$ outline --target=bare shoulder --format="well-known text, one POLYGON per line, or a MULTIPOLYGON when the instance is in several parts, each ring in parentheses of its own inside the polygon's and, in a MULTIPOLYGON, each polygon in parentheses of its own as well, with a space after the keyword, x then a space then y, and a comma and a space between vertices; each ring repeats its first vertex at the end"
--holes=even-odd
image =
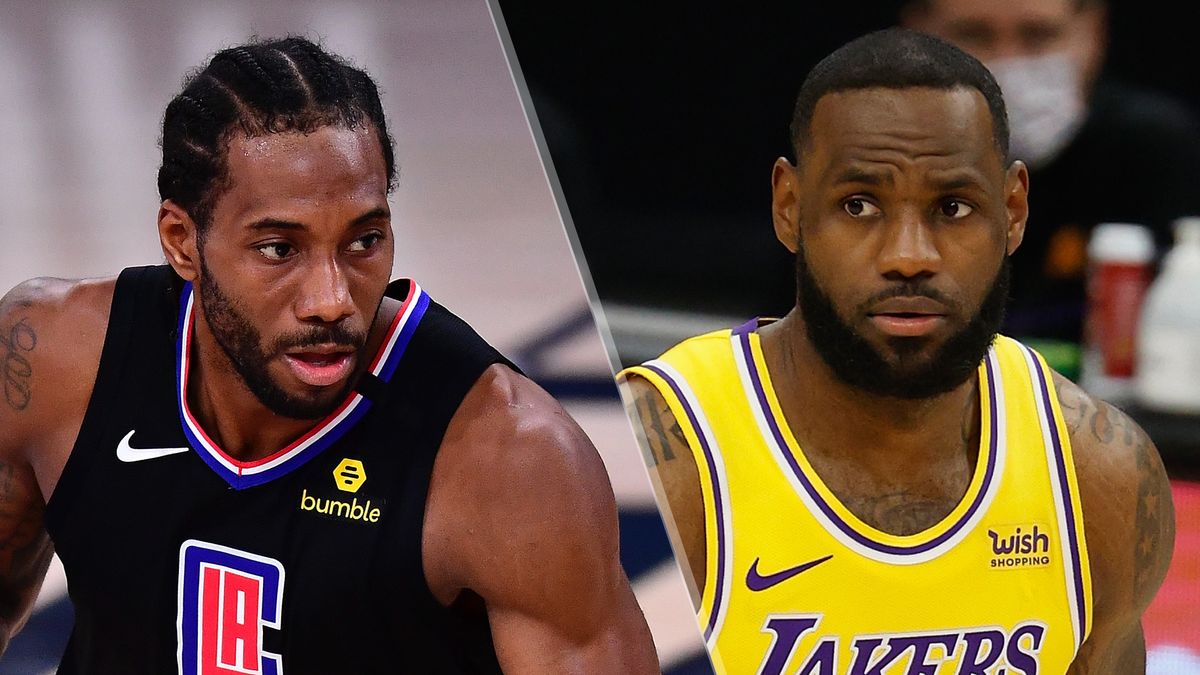
MULTIPOLYGON (((427 577, 433 587, 478 589, 506 581, 491 574, 500 567, 474 566, 470 561, 499 558, 507 552, 521 558, 555 542, 575 542, 577 562, 615 559, 617 546, 615 501, 602 460, 590 440, 556 400, 530 380, 499 364, 489 367, 470 390, 449 424, 436 460, 428 502, 424 545, 427 577), (460 536, 469 529, 471 538, 460 536)), ((527 562, 538 565, 537 556, 527 562)))
POLYGON ((0 447, 9 459, 20 433, 37 430, 48 421, 70 418, 70 404, 91 390, 105 334, 115 281, 111 279, 75 281, 40 277, 24 282, 9 291, 0 301, 0 373, 3 377, 3 398, 0 402, 0 415, 5 431, 0 447))
POLYGON ((455 603, 466 591, 484 600, 500 664, 506 672, 658 672, 651 635, 619 560, 617 507, 601 457, 581 429, 552 397, 533 382, 502 365, 492 365, 476 382, 451 420, 435 462, 427 503, 421 555, 430 592, 446 606, 455 603))
POLYGON ((1154 444, 1144 430, 1126 414, 1115 407, 1090 395, 1064 377, 1055 374, 1054 380, 1073 450, 1085 522, 1085 530, 1093 574, 1098 622, 1104 613, 1126 614, 1138 617, 1149 604, 1164 578, 1171 559, 1174 539, 1174 513, 1170 487, 1164 467, 1154 444))
MULTIPOLYGON (((15 348, 18 333, 20 344, 29 347, 26 351, 33 352, 38 343, 49 340, 70 338, 74 340, 93 338, 98 334, 102 340, 106 327, 116 282, 115 278, 72 280, 52 278, 34 278, 21 283, 9 290, 0 300, 0 336, 7 348, 15 348), (42 341, 37 338, 39 332, 46 336, 42 341)), ((51 358, 55 355, 41 350, 39 357, 51 358)), ((89 344, 76 344, 75 348, 87 348, 89 344)))
MULTIPOLYGON (((506 487, 551 490, 563 489, 562 480, 570 482, 563 497, 598 490, 610 496, 606 470, 596 450, 582 430, 558 402, 533 381, 501 364, 495 364, 487 369, 465 397, 448 428, 442 447, 451 449, 450 459, 466 459, 467 468, 479 471, 473 478, 485 483, 503 483, 506 487)), ((505 490, 510 500, 540 500, 539 496, 529 496, 518 490, 505 490)))
POLYGON ((667 502, 668 530, 673 537, 676 551, 682 551, 691 574, 693 602, 697 604, 704 585, 706 560, 704 508, 700 477, 695 458, 682 427, 659 390, 643 377, 631 373, 625 380, 627 391, 627 412, 632 422, 651 475, 667 502))
POLYGON ((0 403, 0 654, 27 618, 53 552, 43 526, 44 506, 56 483, 79 428, 97 367, 114 285, 110 282, 72 282, 54 279, 36 279, 19 284, 0 299, 0 384, 4 388, 0 403))

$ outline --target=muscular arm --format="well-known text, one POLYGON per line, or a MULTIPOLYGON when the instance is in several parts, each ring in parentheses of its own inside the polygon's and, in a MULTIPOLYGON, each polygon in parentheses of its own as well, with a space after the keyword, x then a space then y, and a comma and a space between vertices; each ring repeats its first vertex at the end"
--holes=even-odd
POLYGON ((1174 513, 1169 483, 1157 450, 1143 430, 1119 410, 1088 395, 1066 379, 1056 376, 1055 382, 1073 448, 1085 522, 1085 532, 1092 572, 1094 605, 1093 628, 1069 671, 1074 675, 1125 675, 1145 672, 1145 643, 1140 620, 1166 575, 1174 545, 1174 513))
POLYGON ((705 581, 706 553, 704 511, 699 472, 692 452, 681 428, 663 397, 654 386, 641 377, 634 375, 629 377, 626 383, 629 403, 627 412, 632 420, 656 489, 667 498, 664 513, 678 559, 685 559, 691 574, 688 585, 692 595, 693 604, 698 607, 705 581))
POLYGON ((618 558, 617 509, 604 466, 590 441, 555 401, 533 383, 502 366, 492 366, 471 390, 450 424, 436 463, 428 501, 423 548, 426 577, 434 596, 448 606, 466 592, 480 596, 486 606, 497 654, 507 673, 657 673, 658 666, 651 635, 618 558))
POLYGON ((22 283, 0 299, 0 376, 4 388, 0 403, 0 654, 28 617, 54 551, 42 524, 45 504, 54 487, 78 430, 94 379, 112 295, 112 282, 76 282, 42 279, 22 283))
POLYGON ((26 620, 52 554, 49 540, 42 527, 43 502, 31 467, 24 459, 31 425, 29 419, 37 409, 34 400, 41 381, 34 368, 38 354, 37 290, 26 284, 14 289, 0 301, 0 374, 3 378, 3 398, 0 402, 0 654, 26 620))

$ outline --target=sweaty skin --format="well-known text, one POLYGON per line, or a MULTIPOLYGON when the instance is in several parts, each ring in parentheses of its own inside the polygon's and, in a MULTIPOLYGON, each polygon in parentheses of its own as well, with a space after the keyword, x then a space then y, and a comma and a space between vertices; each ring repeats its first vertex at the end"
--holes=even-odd
MULTIPOLYGON (((502 365, 494 365, 471 388, 450 422, 433 469, 422 542, 426 581, 435 597, 455 611, 486 611, 502 668, 511 673, 658 673, 650 632, 618 560, 616 503, 596 449, 566 412, 536 384, 502 365)), ((275 336, 340 322, 367 334, 366 353, 372 353, 400 303, 381 299, 391 268, 391 235, 386 196, 386 173, 373 131, 326 127, 311 133, 232 138, 229 145, 230 183, 218 198, 204 242, 205 264, 200 264, 197 230, 185 211, 168 200, 159 212, 159 232, 168 262, 201 293, 200 276, 211 273, 230 297, 253 299, 251 320, 267 345, 275 336)), ((75 281, 42 279, 22 283, 0 301, 0 357, 6 393, 0 404, 0 652, 27 618, 53 552, 42 519, 78 434, 96 376, 116 280, 75 281)), ((226 449, 243 460, 267 456, 307 430, 313 422, 285 419, 265 408, 248 389, 214 339, 214 330, 197 302, 196 375, 188 395, 203 427, 226 449)), ((268 354, 267 373, 288 394, 320 402, 330 388, 308 384, 284 354, 268 354)))
MULTIPOLYGON (((1002 256, 1012 254, 1020 242, 1027 214, 1027 176, 1019 162, 1005 169, 993 141, 983 97, 972 89, 863 89, 827 95, 817 105, 808 142, 797 168, 781 159, 774 169, 774 216, 778 238, 793 252, 802 240, 811 269, 845 318, 863 337, 887 353, 886 329, 856 309, 878 284, 901 279, 921 279, 973 312, 1002 256)), ((965 495, 977 455, 980 419, 976 375, 948 393, 921 400, 876 397, 841 383, 808 341, 801 312, 795 309, 786 317, 760 329, 765 359, 788 422, 814 468, 837 497, 859 518, 880 530, 901 536, 921 531, 943 519, 965 495)), ((1146 652, 1139 619, 1165 577, 1175 538, 1170 487, 1154 444, 1131 419, 1056 374, 1055 386, 1067 425, 1075 459, 1093 579, 1094 625, 1069 672, 1115 674, 1144 673, 1146 652)), ((677 548, 688 562, 696 605, 705 580, 705 524, 699 475, 693 453, 663 397, 644 378, 630 376, 625 391, 631 415, 640 422, 643 450, 673 518, 677 548)), ((949 315, 929 332, 932 350, 960 317, 949 315)))

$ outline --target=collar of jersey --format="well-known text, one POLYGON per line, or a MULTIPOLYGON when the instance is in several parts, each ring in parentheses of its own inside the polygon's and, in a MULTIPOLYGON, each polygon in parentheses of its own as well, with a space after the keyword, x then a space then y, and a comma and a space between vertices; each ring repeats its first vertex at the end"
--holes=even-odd
MULTIPOLYGON (((178 408, 184 433, 190 445, 210 468, 234 488, 239 490, 263 484, 295 470, 336 442, 364 416, 371 406, 371 400, 354 391, 331 413, 290 444, 266 457, 248 462, 237 460, 224 451, 208 436, 190 410, 187 400, 187 391, 195 313, 192 283, 186 283, 181 295, 176 345, 176 384, 178 408)), ((367 372, 385 382, 390 379, 430 302, 429 297, 415 281, 408 280, 408 292, 367 372)))
POLYGON ((864 556, 895 564, 914 564, 935 558, 944 553, 971 531, 988 508, 1000 481, 1004 456, 1003 408, 1002 387, 994 348, 990 348, 979 368, 981 423, 979 452, 975 470, 965 495, 948 515, 930 528, 912 535, 896 535, 884 532, 862 521, 837 498, 811 466, 784 417, 762 355, 760 339, 756 331, 760 320, 755 319, 733 331, 731 338, 744 366, 742 380, 766 440, 792 485, 817 519, 830 534, 864 556))

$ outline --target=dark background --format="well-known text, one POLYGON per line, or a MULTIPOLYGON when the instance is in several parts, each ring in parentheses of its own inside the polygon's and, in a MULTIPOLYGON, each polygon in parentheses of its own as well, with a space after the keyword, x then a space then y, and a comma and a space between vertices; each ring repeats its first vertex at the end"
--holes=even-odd
MULTIPOLYGON (((896 24, 900 2, 743 3, 715 8, 678 4, 553 3, 533 0, 499 0, 601 301, 697 310, 743 316, 780 314, 792 306, 792 263, 786 251, 775 241, 769 216, 770 170, 775 157, 789 154, 787 131, 793 99, 807 71, 822 57, 854 36, 896 24), (716 259, 703 255, 714 250, 723 253, 716 259)), ((1200 109, 1195 27, 1165 0, 1109 1, 1111 39, 1104 77, 1156 89, 1200 109)), ((1130 176, 1130 190, 1149 177, 1130 176)))

